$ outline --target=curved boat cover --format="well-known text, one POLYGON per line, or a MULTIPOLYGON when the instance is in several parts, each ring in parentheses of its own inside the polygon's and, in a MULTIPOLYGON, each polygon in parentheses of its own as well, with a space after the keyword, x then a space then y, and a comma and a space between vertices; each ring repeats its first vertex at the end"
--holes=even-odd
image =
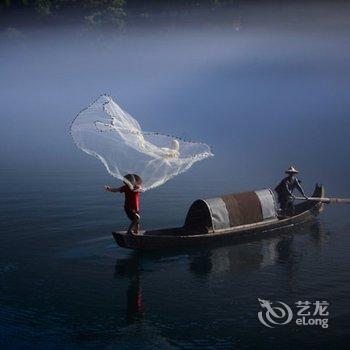
POLYGON ((185 223, 185 227, 189 229, 202 232, 204 231, 226 229, 232 227, 260 222, 266 220, 277 218, 277 207, 274 192, 270 189, 264 189, 262 190, 225 195, 219 197, 207 199, 200 199, 195 201, 191 206, 188 212, 185 223))

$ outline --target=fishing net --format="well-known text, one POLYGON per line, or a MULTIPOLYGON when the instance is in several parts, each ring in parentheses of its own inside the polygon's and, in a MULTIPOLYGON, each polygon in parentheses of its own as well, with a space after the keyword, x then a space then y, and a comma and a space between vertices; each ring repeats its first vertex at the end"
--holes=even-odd
POLYGON ((187 170, 196 162, 213 155, 208 144, 186 141, 175 137, 154 132, 144 132, 137 121, 115 103, 110 96, 102 95, 88 107, 80 112, 72 123, 70 132, 76 145, 85 152, 99 159, 105 166, 107 170, 111 175, 124 181, 131 187, 136 186, 130 179, 138 179, 138 183, 142 182, 141 190, 145 191, 163 184, 173 177, 187 170), (131 177, 127 174, 137 175, 131 177))

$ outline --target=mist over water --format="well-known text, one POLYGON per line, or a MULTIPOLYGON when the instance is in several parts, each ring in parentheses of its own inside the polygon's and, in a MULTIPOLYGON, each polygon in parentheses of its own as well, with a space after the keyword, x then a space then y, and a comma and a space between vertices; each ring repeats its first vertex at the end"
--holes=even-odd
POLYGON ((0 346, 5 349, 139 348, 271 348, 278 344, 284 348, 307 347, 342 348, 349 338, 349 277, 345 267, 349 265, 349 207, 327 207, 318 222, 298 230, 247 243, 165 254, 139 255, 116 247, 109 231, 125 228, 127 221, 122 211, 122 197, 103 192, 103 185, 120 183, 108 175, 100 162, 78 150, 68 134, 70 123, 78 112, 103 93, 107 93, 140 122, 142 128, 206 143, 212 146, 215 157, 197 164, 186 173, 142 196, 142 226, 147 229, 182 225, 189 205, 197 198, 276 186, 288 164, 297 166, 307 194, 311 193, 316 182, 323 183, 329 196, 350 197, 349 137, 350 77, 349 7, 345 4, 311 4, 304 12, 301 4, 287 5, 284 10, 256 5, 240 7, 241 15, 231 24, 204 24, 136 26, 117 33, 108 29, 94 30, 74 26, 44 27, 2 31, 0 38, 0 223, 0 346), (327 300, 331 303, 329 328, 285 326, 270 331, 257 320, 258 298, 283 301, 291 305, 299 300, 327 300))
POLYGON ((265 174, 266 182, 276 180, 268 175, 276 173, 292 162, 306 171, 313 180, 311 184, 322 174, 322 182, 335 177, 348 177, 349 171, 343 161, 347 151, 347 124, 349 53, 348 31, 322 29, 321 22, 319 30, 291 31, 243 27, 238 31, 231 28, 210 28, 164 31, 154 29, 123 34, 99 33, 81 33, 79 29, 65 28, 30 31, 15 39, 3 33, 1 61, 2 106, 1 151, 2 165, 10 169, 12 164, 29 169, 36 166, 62 168, 62 164, 88 164, 89 160, 73 148, 67 131, 73 116, 102 93, 108 93, 138 120, 145 130, 155 130, 195 140, 202 140, 212 145, 217 157, 202 165, 207 173, 219 168, 222 174, 230 173, 233 166, 238 176, 244 176, 258 165, 265 174))

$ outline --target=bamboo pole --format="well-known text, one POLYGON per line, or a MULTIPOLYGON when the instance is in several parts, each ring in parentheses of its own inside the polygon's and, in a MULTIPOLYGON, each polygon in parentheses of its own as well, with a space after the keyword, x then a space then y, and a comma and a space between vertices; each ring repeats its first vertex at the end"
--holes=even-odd
POLYGON ((304 200, 315 201, 324 203, 329 204, 333 203, 340 204, 350 204, 350 199, 346 198, 329 198, 323 197, 325 198, 311 197, 306 197, 308 198, 300 197, 295 197, 295 199, 300 200, 304 200))

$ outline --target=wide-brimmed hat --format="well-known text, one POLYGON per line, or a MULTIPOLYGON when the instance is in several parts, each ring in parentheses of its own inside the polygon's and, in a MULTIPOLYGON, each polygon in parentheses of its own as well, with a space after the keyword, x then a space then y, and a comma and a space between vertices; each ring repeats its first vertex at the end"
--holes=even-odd
POLYGON ((293 166, 290 166, 285 172, 285 173, 290 174, 295 174, 299 173, 298 169, 297 171, 293 166))

